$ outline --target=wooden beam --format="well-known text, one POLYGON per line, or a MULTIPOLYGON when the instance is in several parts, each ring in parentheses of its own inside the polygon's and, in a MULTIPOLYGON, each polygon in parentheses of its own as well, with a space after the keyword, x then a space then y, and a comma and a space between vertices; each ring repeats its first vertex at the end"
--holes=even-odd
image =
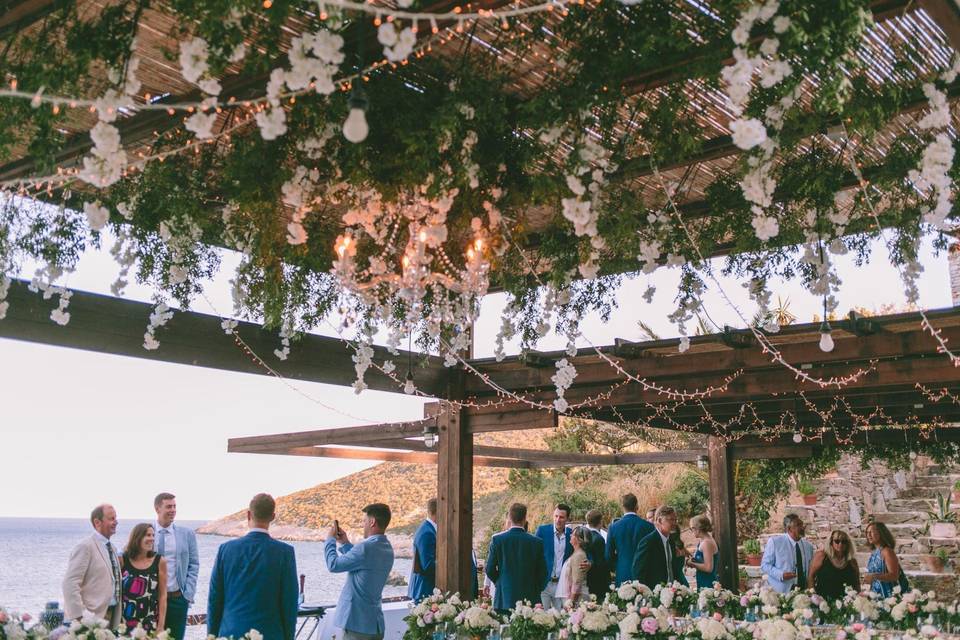
MULTIPOLYGON (((438 458, 437 453, 408 452, 342 447, 295 447, 286 450, 276 449, 267 449, 259 451, 249 450, 239 452, 245 453, 315 457, 376 461, 384 461, 436 465, 438 458)), ((483 456, 475 456, 472 465, 480 467, 495 467, 525 469, 532 466, 525 461, 491 458, 483 456)))
POLYGON ((713 527, 719 548, 717 574, 719 582, 727 589, 738 591, 739 585, 739 574, 738 569, 735 491, 732 460, 729 445, 715 437, 708 437, 708 444, 711 514, 713 527))
MULTIPOLYGON (((472 570, 473 522, 473 437, 468 428, 468 416, 465 410, 444 412, 439 418, 438 463, 437 489, 438 503, 436 587, 445 592, 458 592, 467 600, 477 596, 472 591, 475 576, 472 570)), ((453 371, 449 398, 463 398, 463 371, 453 371)))
POLYGON ((287 449, 292 447, 330 445, 355 445, 380 446, 373 443, 379 440, 391 441, 408 436, 420 436, 426 426, 435 426, 436 420, 432 418, 405 422, 377 424, 266 435, 258 436, 233 438, 228 441, 228 451, 241 452, 246 449, 255 449, 259 450, 272 448, 287 449))
MULTIPOLYGON (((861 430, 850 436, 830 430, 822 432, 822 438, 805 442, 806 445, 818 446, 849 446, 899 444, 914 442, 960 442, 960 427, 939 427, 921 430, 916 428, 895 428, 895 427, 861 430)), ((737 440, 733 447, 748 446, 769 447, 796 446, 788 435, 770 440, 762 439, 756 436, 747 436, 737 440)))
POLYGON ((954 0, 918 0, 919 5, 943 31, 952 47, 955 51, 960 51, 960 10, 954 0))
POLYGON ((471 433, 478 433, 538 429, 555 429, 558 424, 558 414, 554 411, 550 411, 539 409, 531 409, 526 405, 512 404, 502 408, 494 409, 469 409, 471 419, 468 427, 471 433))
MULTIPOLYGON (((50 320, 50 312, 56 305, 29 291, 25 282, 13 280, 7 300, 10 304, 6 318, 0 322, 0 337, 124 356, 262 375, 271 375, 269 371, 245 353, 233 338, 224 334, 219 317, 188 311, 176 311, 169 323, 156 332, 161 348, 149 352, 142 347, 144 332, 154 305, 75 290, 70 302, 71 321, 67 326, 60 326, 50 320)), ((346 342, 337 338, 308 334, 295 341, 287 361, 279 361, 271 355, 279 343, 279 338, 256 324, 240 321, 236 330, 246 344, 269 363, 270 367, 286 378, 346 386, 352 384, 354 376, 353 351, 346 342)), ((426 394, 438 393, 443 387, 444 367, 439 359, 431 356, 416 372, 418 388, 426 394)), ((401 392, 396 382, 371 368, 365 378, 369 387, 374 390, 401 392)), ((384 347, 374 346, 374 360, 406 359, 406 353, 394 357, 384 347)), ((424 361, 419 354, 414 354, 414 361, 424 361)))
POLYGON ((64 6, 68 3, 53 0, 20 0, 0 3, 0 39, 24 29, 55 10, 60 6, 64 6))
POLYGON ((786 459, 809 458, 813 456, 814 447, 809 445, 791 443, 790 445, 770 446, 739 446, 735 443, 729 447, 729 457, 733 460, 763 460, 786 459))

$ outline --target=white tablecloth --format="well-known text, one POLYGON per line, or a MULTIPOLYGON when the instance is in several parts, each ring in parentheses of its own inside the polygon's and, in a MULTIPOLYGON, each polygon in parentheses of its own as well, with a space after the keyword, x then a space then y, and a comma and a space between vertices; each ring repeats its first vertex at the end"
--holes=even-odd
MULTIPOLYGON (((409 610, 409 600, 400 602, 390 602, 382 604, 385 623, 385 629, 384 640, 400 640, 407 626, 403 621, 409 610)), ((340 639, 343 635, 342 629, 333 628, 333 621, 335 608, 331 607, 326 612, 315 634, 309 638, 302 638, 298 640, 331 640, 335 634, 340 639)), ((308 624, 307 629, 312 625, 308 624)))

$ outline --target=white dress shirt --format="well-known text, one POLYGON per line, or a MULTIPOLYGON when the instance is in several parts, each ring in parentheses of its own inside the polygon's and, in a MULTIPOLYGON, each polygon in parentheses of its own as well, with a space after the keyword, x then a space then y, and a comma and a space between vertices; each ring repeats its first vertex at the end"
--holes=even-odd
POLYGON ((564 560, 566 541, 565 530, 558 532, 554 528, 554 561, 552 575, 553 578, 558 578, 560 574, 564 560))
POLYGON ((672 552, 669 542, 669 536, 665 536, 658 528, 657 532, 661 538, 665 556, 668 581, 668 584, 672 584, 674 580, 672 562, 672 552))
POLYGON ((177 580, 177 573, 176 569, 177 565, 176 556, 177 547, 176 542, 176 537, 174 532, 175 524, 171 523, 168 527, 161 527, 159 523, 155 523, 156 535, 155 549, 159 553, 161 535, 164 536, 164 551, 163 556, 167 562, 167 591, 172 592, 182 590, 177 580))

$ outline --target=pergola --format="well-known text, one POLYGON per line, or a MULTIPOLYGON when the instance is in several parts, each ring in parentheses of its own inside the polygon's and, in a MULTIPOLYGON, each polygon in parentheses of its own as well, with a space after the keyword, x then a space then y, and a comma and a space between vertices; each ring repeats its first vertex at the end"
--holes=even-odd
MULTIPOLYGON (((500 399, 477 374, 487 376, 499 389, 530 399, 550 396, 549 365, 563 353, 537 353, 535 358, 473 359, 466 361, 476 374, 429 359, 416 373, 420 390, 441 400, 426 404, 423 420, 230 439, 227 451, 236 452, 436 464, 438 501, 438 584, 441 588, 467 590, 471 577, 473 466, 539 468, 572 466, 654 464, 708 460, 712 517, 721 552, 719 574, 724 586, 737 587, 737 547, 733 471, 736 459, 809 458, 823 446, 858 444, 902 444, 924 439, 960 442, 960 430, 946 424, 960 421, 960 403, 944 391, 960 395, 960 371, 923 327, 918 312, 865 318, 852 315, 835 326, 836 348, 827 354, 818 348, 819 324, 791 325, 768 337, 786 361, 817 379, 856 377, 841 387, 828 388, 803 380, 776 362, 744 331, 694 337, 687 352, 679 353, 676 340, 629 342, 580 351, 573 360, 581 373, 566 395, 573 403, 630 376, 651 386, 691 391, 713 387, 723 390, 687 403, 630 381, 575 411, 576 416, 686 431, 706 436, 706 448, 647 452, 574 453, 474 444, 475 434, 555 427, 558 414, 532 407, 513 398, 500 399), (437 437, 435 450, 424 442, 425 435, 437 437), (804 434, 802 443, 794 442, 793 431, 804 434)), ((9 317, 0 324, 0 337, 247 373, 270 374, 251 354, 272 344, 258 325, 242 322, 236 329, 242 344, 223 334, 218 317, 189 312, 180 313, 165 335, 163 350, 142 350, 142 325, 152 305, 81 292, 74 293, 74 320, 64 328, 49 323, 47 306, 22 283, 14 283, 9 317)), ((271 367, 287 378, 344 385, 352 383, 352 354, 346 342, 309 334, 287 360, 271 367)), ((926 312, 933 327, 950 343, 960 343, 960 308, 926 312)), ((371 388, 399 392, 392 378, 371 376, 371 388)))

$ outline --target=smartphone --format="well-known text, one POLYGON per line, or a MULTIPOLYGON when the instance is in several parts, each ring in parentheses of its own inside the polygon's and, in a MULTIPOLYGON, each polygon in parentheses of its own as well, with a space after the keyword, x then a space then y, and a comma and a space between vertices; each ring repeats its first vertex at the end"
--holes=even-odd
POLYGON ((341 529, 340 529, 338 520, 334 519, 334 526, 337 538, 338 537, 342 534, 342 533, 341 529))

